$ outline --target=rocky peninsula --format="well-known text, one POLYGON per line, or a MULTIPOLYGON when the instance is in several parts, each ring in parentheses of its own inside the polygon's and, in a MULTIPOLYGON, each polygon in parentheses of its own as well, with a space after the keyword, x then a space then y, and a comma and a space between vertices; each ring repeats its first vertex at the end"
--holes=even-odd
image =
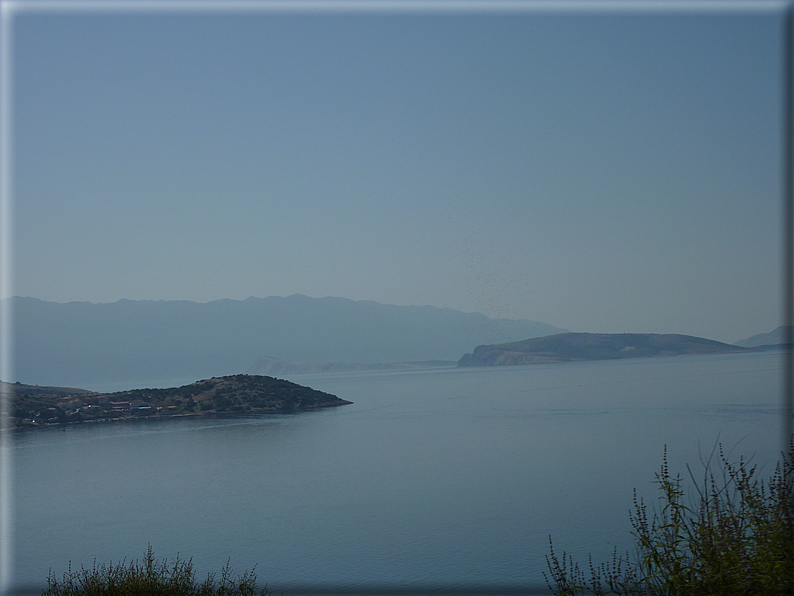
POLYGON ((242 374, 207 379, 179 387, 158 389, 139 389, 110 393, 99 393, 76 388, 46 387, 18 384, 4 384, 13 394, 13 413, 15 427, 20 428, 93 421, 154 417, 218 415, 254 415, 301 412, 353 403, 336 396, 283 380, 267 376, 242 374))
POLYGON ((549 363, 668 356, 675 356, 687 354, 714 354, 748 352, 754 350, 703 338, 676 334, 639 334, 635 333, 613 334, 585 333, 565 333, 508 343, 477 346, 472 353, 464 355, 458 362, 458 367, 540 364, 549 363))

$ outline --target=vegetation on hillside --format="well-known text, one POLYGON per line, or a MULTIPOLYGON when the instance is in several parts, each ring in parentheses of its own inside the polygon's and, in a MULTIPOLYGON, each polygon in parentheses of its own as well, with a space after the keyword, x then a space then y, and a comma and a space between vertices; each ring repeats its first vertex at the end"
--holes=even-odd
POLYGON ((287 381, 266 376, 241 374, 223 377, 215 377, 179 387, 156 389, 149 388, 102 394, 81 390, 77 393, 64 395, 63 391, 46 391, 57 389, 26 386, 14 386, 14 419, 17 427, 32 427, 53 424, 133 418, 214 414, 221 415, 252 415, 295 412, 342 405, 350 403, 335 396, 287 381))
POLYGON ((256 596, 265 596, 269 594, 266 588, 257 589, 255 572, 249 571, 238 577, 233 573, 228 564, 222 568, 220 578, 216 580, 216 574, 209 574, 205 582, 197 583, 192 560, 181 560, 178 556, 171 564, 167 560, 157 561, 150 544, 142 561, 133 561, 127 565, 123 562, 114 566, 112 562, 108 565, 94 563, 92 569, 81 567, 79 571, 72 571, 70 567, 60 580, 50 572, 47 588, 41 596, 256 596))
POLYGON ((646 504, 635 496, 631 519, 636 552, 633 558, 614 555, 612 561, 596 566, 590 560, 587 573, 564 552, 560 559, 552 548, 547 560, 549 572, 545 579, 556 596, 592 594, 599 596, 608 594, 654 596, 787 595, 794 593, 794 439, 789 450, 766 482, 758 478, 757 467, 740 458, 738 462, 731 462, 720 444, 707 460, 702 481, 696 482, 690 468, 694 493, 687 498, 681 476, 670 476, 666 454, 656 480, 660 492, 658 508, 652 508, 650 514, 646 504), (716 456, 717 470, 712 468, 716 456))
POLYGON ((267 376, 242 374, 224 377, 216 377, 176 388, 160 389, 137 389, 113 394, 114 399, 130 401, 143 401, 161 408, 178 408, 182 411, 191 412, 198 411, 220 413, 270 413, 306 410, 349 403, 333 395, 319 391, 284 380, 267 376))

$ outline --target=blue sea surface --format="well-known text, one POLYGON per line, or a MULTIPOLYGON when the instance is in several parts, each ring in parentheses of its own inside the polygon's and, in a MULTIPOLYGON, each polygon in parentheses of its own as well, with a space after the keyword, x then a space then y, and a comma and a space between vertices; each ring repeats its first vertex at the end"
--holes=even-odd
POLYGON ((585 563, 590 552, 596 562, 631 548, 629 515, 634 490, 655 502, 654 478, 666 445, 671 470, 686 473, 687 461, 697 471, 718 440, 771 473, 781 446, 782 355, 772 352, 485 368, 453 368, 294 376, 289 379, 336 395, 355 404, 311 413, 230 419, 194 418, 80 425, 15 433, 12 443, 14 474, 14 568, 16 585, 43 586, 49 570, 60 576, 69 567, 141 557, 150 543, 156 556, 192 558, 200 577, 228 562, 238 572, 255 567, 259 581, 278 594, 292 586, 542 585, 550 535, 558 551, 566 550, 585 563))

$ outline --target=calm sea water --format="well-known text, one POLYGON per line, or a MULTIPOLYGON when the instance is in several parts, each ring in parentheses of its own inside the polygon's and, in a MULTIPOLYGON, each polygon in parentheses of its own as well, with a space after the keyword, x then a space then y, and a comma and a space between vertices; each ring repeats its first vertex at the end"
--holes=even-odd
POLYGON ((15 434, 13 441, 16 583, 42 586, 50 569, 60 575, 68 567, 142 557, 149 543, 160 557, 191 557, 200 574, 219 569, 227 560, 239 571, 255 567, 259 580, 273 589, 292 586, 395 585, 542 584, 549 539, 584 561, 589 551, 598 560, 631 546, 629 515, 633 488, 654 499, 653 479, 666 444, 672 469, 680 470, 709 452, 717 440, 771 470, 780 447, 780 400, 782 361, 779 354, 769 353, 510 367, 295 376, 290 379, 353 401, 353 405, 306 414, 224 420, 189 419, 80 425, 15 434))

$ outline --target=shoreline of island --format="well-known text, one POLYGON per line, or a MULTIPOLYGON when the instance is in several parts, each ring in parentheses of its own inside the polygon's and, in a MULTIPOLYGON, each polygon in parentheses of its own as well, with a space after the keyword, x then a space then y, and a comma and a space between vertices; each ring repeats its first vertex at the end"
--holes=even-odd
POLYGON ((336 396, 288 381, 262 375, 241 375, 209 378, 179 387, 139 389, 108 393, 100 393, 74 388, 44 387, 18 384, 5 384, 14 394, 13 430, 44 428, 96 422, 111 422, 192 417, 252 417, 269 415, 301 413, 352 404, 336 396))

